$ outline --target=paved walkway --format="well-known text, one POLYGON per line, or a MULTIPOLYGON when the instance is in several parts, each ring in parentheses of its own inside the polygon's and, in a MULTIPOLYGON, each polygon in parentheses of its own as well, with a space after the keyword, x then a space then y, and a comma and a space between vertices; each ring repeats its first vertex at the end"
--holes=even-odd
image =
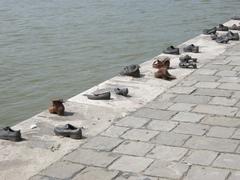
POLYGON ((122 119, 117 120, 106 130, 88 140, 77 149, 50 166, 37 175, 30 180, 61 179, 88 180, 154 180, 173 179, 196 180, 240 180, 240 172, 240 107, 240 44, 230 48, 218 58, 206 64, 197 70, 173 87, 142 108, 122 119))

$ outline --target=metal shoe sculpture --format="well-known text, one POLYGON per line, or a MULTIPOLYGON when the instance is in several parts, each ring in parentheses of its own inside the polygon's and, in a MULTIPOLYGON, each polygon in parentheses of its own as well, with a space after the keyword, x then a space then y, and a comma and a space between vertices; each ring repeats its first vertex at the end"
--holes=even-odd
POLYGON ((189 45, 183 48, 183 51, 186 52, 199 53, 199 46, 194 46, 196 45, 192 44, 190 45, 189 45))
POLYGON ((229 26, 229 30, 236 30, 240 31, 240 26, 238 26, 235 24, 233 24, 230 28, 229 26))
POLYGON ((154 73, 154 75, 157 79, 158 78, 166 80, 172 80, 177 78, 169 73, 167 68, 166 67, 162 67, 158 69, 158 71, 154 73))
POLYGON ((215 34, 217 30, 217 28, 216 27, 209 29, 205 29, 203 30, 203 34, 208 35, 215 34))
POLYGON ((179 48, 177 48, 173 46, 170 46, 166 48, 167 49, 163 51, 163 53, 168 54, 179 55, 180 53, 179 48))
POLYGON ((197 61, 197 58, 192 58, 192 57, 188 55, 183 55, 185 56, 182 56, 178 59, 180 60, 179 67, 184 68, 189 68, 196 69, 197 67, 197 63, 196 65, 197 61))
POLYGON ((176 79, 176 77, 172 75, 168 72, 168 70, 170 66, 170 58, 168 57, 160 57, 158 58, 153 62, 152 67, 157 69, 159 70, 154 73, 154 75, 157 79, 158 78, 166 80, 171 80, 176 79))
POLYGON ((54 133, 58 136, 69 137, 73 139, 82 139, 82 132, 81 128, 76 127, 70 124, 67 124, 63 126, 56 126, 54 129, 54 133))
POLYGON ((111 93, 109 91, 106 91, 102 92, 95 92, 92 94, 84 94, 85 97, 86 95, 88 99, 93 100, 110 100, 111 98, 111 93))
POLYGON ((52 100, 52 107, 51 105, 48 109, 50 113, 54 114, 58 114, 60 116, 64 116, 64 114, 65 108, 63 104, 63 100, 61 99, 55 99, 57 100, 52 100))
POLYGON ((153 68, 157 68, 158 69, 162 67, 166 67, 168 69, 170 66, 170 58, 165 56, 164 56, 156 58, 155 59, 155 60, 152 65, 153 68))
POLYGON ((22 140, 21 135, 21 134, 20 130, 18 130, 16 131, 7 126, 8 127, 0 128, 0 139, 6 140, 13 141, 17 142, 22 140))
POLYGON ((228 31, 230 29, 228 27, 223 25, 224 24, 219 24, 218 28, 217 26, 217 31, 228 31))
POLYGON ((130 65, 125 67, 124 68, 120 73, 120 75, 125 76, 130 76, 139 78, 140 76, 140 69, 139 71, 140 67, 141 66, 134 64, 130 65))

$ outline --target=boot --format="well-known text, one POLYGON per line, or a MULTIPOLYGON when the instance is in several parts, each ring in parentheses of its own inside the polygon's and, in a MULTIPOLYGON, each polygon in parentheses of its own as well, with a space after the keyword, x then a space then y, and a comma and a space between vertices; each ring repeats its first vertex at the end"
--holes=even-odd
POLYGON ((166 67, 161 67, 163 68, 159 68, 157 72, 156 71, 154 75, 157 79, 158 78, 166 80, 171 80, 176 79, 176 77, 170 74, 167 69, 166 67))
POLYGON ((50 113, 54 114, 58 114, 59 116, 63 116, 64 114, 64 112, 65 108, 63 104, 63 100, 62 99, 58 99, 56 100, 52 100, 52 106, 50 106, 48 110, 49 110, 50 113))
POLYGON ((163 57, 155 58, 157 59, 153 62, 152 66, 153 68, 157 68, 158 69, 162 67, 166 67, 168 70, 170 66, 170 58, 169 57, 161 56, 163 57))

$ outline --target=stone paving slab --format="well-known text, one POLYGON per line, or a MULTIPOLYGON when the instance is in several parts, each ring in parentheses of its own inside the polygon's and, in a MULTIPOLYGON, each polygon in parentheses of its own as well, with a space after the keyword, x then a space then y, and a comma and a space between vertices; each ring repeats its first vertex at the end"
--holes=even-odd
POLYGON ((153 159, 143 157, 127 156, 123 155, 123 156, 114 162, 109 168, 110 169, 118 170, 123 171, 138 173, 141 172, 147 168, 153 161, 153 159))
POLYGON ((201 136, 194 136, 186 142, 185 147, 192 148, 192 149, 196 149, 211 150, 221 152, 234 152, 239 144, 239 141, 228 139, 213 138, 209 137, 201 136))
POLYGON ((64 157, 63 160, 66 161, 72 162, 78 164, 89 165, 101 167, 106 167, 110 164, 115 160, 120 157, 119 155, 112 153, 101 151, 97 151, 89 149, 77 149, 77 150, 64 157))
POLYGON ((196 166, 192 167, 188 173, 188 175, 183 179, 186 180, 225 180, 229 173, 229 171, 224 169, 220 169, 205 167, 196 166))
POLYGON ((155 143, 156 144, 160 144, 173 146, 177 146, 181 147, 186 141, 187 140, 191 137, 190 135, 174 133, 175 132, 161 132, 161 133, 151 140, 151 142, 155 143))
MULTIPOLYGON (((239 79, 240 65, 237 61, 240 55, 238 51, 240 47, 239 41, 222 44, 218 44, 210 39, 208 35, 200 35, 180 45, 181 48, 192 43, 200 46, 201 53, 188 53, 193 57, 199 58, 198 69, 182 69, 178 67, 179 55, 170 55, 172 69, 169 70, 171 74, 176 75, 177 79, 173 81, 167 81, 153 78, 154 70, 152 66, 153 59, 141 64, 141 73, 145 75, 141 78, 137 78, 116 76, 70 99, 66 103, 67 116, 62 117, 51 115, 46 111, 18 125, 14 128, 23 128, 23 135, 28 140, 17 144, 4 141, 0 141, 0 178, 10 180, 20 177, 24 179, 48 179, 61 180, 65 179, 84 180, 167 180, 175 179, 180 180, 225 179, 239 179, 240 169, 239 161, 240 151, 240 92, 239 79), (52 131, 54 125, 69 123, 84 127, 83 132, 85 139, 77 141, 67 138, 55 137, 52 131), (103 88, 113 92, 113 88, 118 86, 129 87, 131 97, 120 97, 113 93, 111 101, 90 101, 83 95, 103 88), (33 124, 37 124, 36 130, 29 127, 33 124)), ((227 24, 239 23, 239 21, 230 20, 227 24)))
POLYGON ((76 164, 68 162, 61 162, 61 161, 54 164, 47 169, 41 172, 42 175, 46 175, 52 177, 54 177, 60 179, 69 179, 71 178, 85 168, 84 166, 80 164, 76 164))
POLYGON ((88 167, 74 177, 73 180, 97 180, 95 179, 100 180, 111 180, 118 175, 118 171, 110 171, 105 169, 93 167, 88 167))
POLYGON ((180 179, 187 171, 189 167, 189 166, 185 164, 172 162, 162 161, 156 160, 145 172, 144 174, 152 176, 162 177, 166 178, 175 179, 180 179))
POLYGON ((221 154, 215 161, 213 164, 213 166, 217 167, 228 168, 233 169, 240 170, 240 155, 232 154, 221 154))
POLYGON ((207 104, 209 105, 197 105, 193 110, 193 112, 203 113, 215 115, 231 116, 233 117, 237 113, 239 109, 236 107, 230 107, 222 106, 218 104, 219 105, 213 105, 207 104))
POLYGON ((185 156, 184 162, 189 163, 187 164, 203 165, 207 166, 211 164, 216 158, 218 154, 217 152, 204 150, 190 150, 192 151, 188 154, 190 155, 185 156))

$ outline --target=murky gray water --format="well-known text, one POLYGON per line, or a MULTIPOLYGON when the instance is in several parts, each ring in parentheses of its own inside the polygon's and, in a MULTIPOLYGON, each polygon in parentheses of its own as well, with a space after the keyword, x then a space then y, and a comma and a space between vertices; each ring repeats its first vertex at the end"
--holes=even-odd
POLYGON ((66 99, 83 91, 117 74, 124 65, 134 63, 140 63, 147 60, 160 53, 167 45, 178 44, 200 33, 203 28, 211 27, 227 20, 239 12, 240 4, 239 0, 168 0, 94 0, 0 0, 0 126, 11 125, 30 117, 48 107, 50 98, 61 97, 66 99))

